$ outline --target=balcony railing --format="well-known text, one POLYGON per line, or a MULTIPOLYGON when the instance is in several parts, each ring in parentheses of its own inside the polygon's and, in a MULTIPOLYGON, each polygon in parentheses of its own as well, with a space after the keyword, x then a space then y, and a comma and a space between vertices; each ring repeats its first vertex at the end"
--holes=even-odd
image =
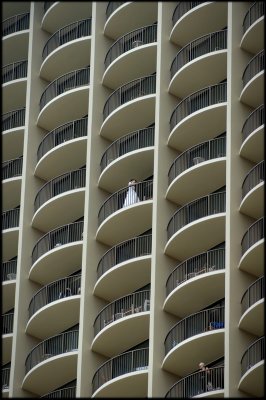
POLYGON ((13 333, 13 327, 14 313, 10 313, 6 314, 3 314, 2 317, 2 334, 8 334, 13 333))
POLYGON ((265 297, 265 296, 264 276, 258 279, 252 284, 251 284, 245 292, 241 300, 242 314, 242 316, 245 312, 247 310, 254 304, 265 297))
POLYGON ((137 183, 130 187, 126 187, 116 192, 109 197, 104 203, 101 207, 99 211, 98 218, 99 225, 109 216, 120 209, 146 200, 152 199, 153 193, 153 180, 148 180, 150 181, 145 181, 137 183))
POLYGON ((51 231, 46 234, 38 240, 33 249, 32 254, 32 266, 36 261, 36 260, 44 254, 53 249, 65 244, 73 243, 74 242, 83 240, 83 228, 84 224, 82 220, 78 222, 76 222, 62 226, 51 231))
POLYGON ((209 368, 208 372, 202 371, 198 371, 183 378, 173 385, 167 393, 165 397, 168 398, 191 398, 200 394, 209 392, 213 390, 224 390, 224 366, 216 366, 218 367, 209 368))
POLYGON ((36 346, 31 351, 27 357, 25 364, 26 370, 26 374, 35 366, 41 362, 55 356, 63 354, 74 351, 78 349, 78 342, 79 330, 72 330, 74 331, 69 331, 49 338, 40 343, 36 346))
POLYGON ((242 141, 244 142, 245 139, 253 132, 258 128, 263 125, 264 125, 265 121, 264 105, 261 105, 250 114, 246 120, 243 126, 242 131, 242 141))
POLYGON ((243 376, 250 368, 254 366, 261 361, 265 359, 265 338, 266 337, 262 336, 249 346, 247 350, 245 352, 241 360, 241 375, 243 376))
POLYGON ((100 165, 101 165, 101 172, 107 167, 109 163, 122 156, 130 152, 144 148, 154 146, 154 127, 149 127, 147 128, 141 129, 134 132, 128 134, 118 139, 110 145, 104 153, 102 157, 100 165))
POLYGON ((221 249, 210 250, 206 252, 199 254, 188 259, 178 265, 169 276, 166 283, 166 297, 179 285, 183 282, 191 279, 204 273, 206 273, 221 270, 225 268, 225 249, 221 248, 221 249))
POLYGON ((264 2, 254 2, 250 8, 249 9, 244 18, 243 25, 243 33, 245 33, 250 26, 257 20, 261 17, 264 16, 265 10, 264 2))
POLYGON ((186 170, 199 163, 205 161, 226 156, 226 137, 220 137, 196 145, 187 150, 178 156, 174 161, 169 169, 168 178, 169 185, 176 177, 186 170))
POLYGON ((58 280, 40 289, 34 296, 30 302, 29 307, 29 319, 40 309, 48 304, 60 299, 67 297, 69 297, 80 294, 81 279, 81 275, 72 276, 62 279, 58 280))
POLYGON ((112 358, 103 364, 96 372, 93 377, 92 382, 92 391, 93 393, 100 387, 105 383, 109 381, 122 375, 137 371, 146 370, 148 369, 149 357, 149 348, 143 348, 135 350, 126 352, 118 356, 112 358))
POLYGON ((60 194, 64 193, 68 191, 85 187, 86 172, 86 168, 80 168, 82 169, 75 170, 61 175, 55 178, 43 185, 36 195, 34 203, 34 207, 35 211, 50 199, 60 194))
POLYGON ((2 230, 14 228, 19 226, 20 208, 14 208, 16 209, 11 209, 3 212, 2 215, 2 230))
POLYGON ((223 50, 227 48, 227 30, 222 30, 220 31, 214 32, 203 36, 191 42, 180 50, 177 54, 172 63, 170 69, 171 74, 171 78, 186 64, 191 61, 199 57, 214 51, 223 50))
POLYGON ((1 372, 2 374, 2 390, 6 390, 9 389, 10 373, 10 367, 8 368, 3 368, 1 372))
POLYGON ((265 167, 264 160, 263 160, 252 168, 247 175, 244 180, 242 186, 242 198, 244 198, 248 192, 254 188, 254 187, 260 183, 265 181, 265 167))
POLYGON ((85 85, 89 85, 90 77, 90 67, 86 67, 78 70, 73 71, 62 76, 58 78, 49 84, 43 93, 40 100, 40 110, 50 101, 54 98, 65 92, 85 85))
POLYGON ((49 151, 59 145, 70 140, 82 137, 87 136, 87 126, 88 118, 84 116, 84 118, 72 121, 58 127, 47 134, 41 142, 38 148, 37 155, 37 159, 38 161, 49 151))
POLYGON ((110 1, 107 6, 106 11, 106 20, 108 19, 113 12, 123 4, 126 2, 110 1))
POLYGON ((11 17, 7 19, 2 22, 2 36, 4 36, 17 32, 24 30, 29 29, 29 21, 30 13, 25 13, 17 15, 11 17))
POLYGON ((252 246, 257 242, 262 239, 264 238, 264 217, 263 217, 253 223, 248 229, 244 235, 241 242, 242 250, 242 255, 252 246))
POLYGON ((74 387, 68 387, 56 390, 45 395, 41 396, 41 398, 51 398, 49 399, 58 398, 76 398, 76 386, 72 386, 74 387))
POLYGON ((21 61, 15 62, 7 65, 2 68, 2 84, 18 79, 26 78, 27 76, 28 60, 23 60, 21 61))
POLYGON ((17 259, 13 259, 15 260, 10 260, 2 263, 2 281, 12 280, 16 279, 17 267, 17 259))
POLYGON ((116 41, 107 52, 104 63, 105 63, 105 69, 118 57, 124 53, 132 49, 140 46, 146 44, 153 43, 157 41, 157 24, 153 24, 155 25, 146 26, 135 30, 123 36, 116 41))
POLYGON ((203 3, 204 2, 195 2, 197 1, 191 2, 182 2, 182 1, 178 3, 173 13, 172 19, 173 25, 174 26, 179 19, 189 11, 195 7, 203 3))
POLYGON ((255 55, 248 64, 245 69, 242 76, 243 86, 244 88, 248 82, 256 75, 263 71, 265 67, 264 54, 264 50, 262 50, 262 51, 255 55))
POLYGON ((42 55, 43 60, 54 50, 59 47, 71 41, 84 37, 91 35, 91 17, 90 19, 86 19, 74 22, 62 28, 53 34, 49 40, 45 44, 42 55))
POLYGON ((142 256, 151 255, 152 235, 150 234, 137 237, 123 242, 113 247, 105 253, 98 264, 97 271, 97 280, 106 272, 118 264, 142 256))
POLYGON ((179 103, 174 110, 171 116, 170 121, 170 127, 171 131, 181 120, 193 113, 204 108, 217 104, 222 103, 227 101, 227 82, 223 82, 218 84, 207 87, 196 92, 188 96, 179 103))
POLYGON ((216 307, 201 311, 193 314, 183 319, 176 324, 174 326, 167 335, 165 341, 165 355, 176 345, 193 336, 217 329, 221 329, 224 328, 224 306, 220 307, 216 307))
POLYGON ((120 298, 114 301, 109 304, 99 313, 94 322, 94 334, 95 336, 105 327, 109 324, 121 318, 141 312, 150 311, 150 290, 143 291, 135 292, 129 295, 120 298))
POLYGON ((20 109, 8 112, 2 115, 2 132, 7 130, 14 129, 19 127, 23 127, 25 124, 25 108, 22 108, 20 109))
POLYGON ((186 225, 192 222, 201 218, 216 214, 225 212, 226 198, 226 192, 218 192, 200 198, 189 203, 185 205, 178 209, 170 220, 167 227, 167 235, 168 241, 172 235, 186 225))
POLYGON ((44 8, 44 13, 46 13, 46 11, 56 2, 49 1, 45 1, 43 6, 44 8))
POLYGON ((134 80, 120 87, 111 94, 108 98, 104 106, 103 113, 103 119, 105 120, 108 116, 113 111, 120 106, 136 98, 147 95, 154 94, 156 90, 156 75, 149 75, 151 76, 142 77, 134 80))
POLYGON ((20 176, 22 175, 23 157, 22 157, 6 161, 2 163, 2 180, 3 180, 15 177, 20 176))

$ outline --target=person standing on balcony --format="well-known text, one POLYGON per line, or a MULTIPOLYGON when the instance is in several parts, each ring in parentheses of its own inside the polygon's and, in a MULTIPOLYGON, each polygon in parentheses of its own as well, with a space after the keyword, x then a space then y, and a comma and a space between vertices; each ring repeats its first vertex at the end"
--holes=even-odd
POLYGON ((125 200, 124 201, 123 207, 126 207, 135 203, 139 202, 140 200, 135 190, 137 181, 136 179, 130 179, 129 183, 128 184, 128 189, 125 200))
POLYGON ((212 383, 210 377, 211 373, 209 369, 205 364, 204 362, 200 362, 199 365, 199 370, 204 372, 201 375, 201 389, 203 393, 208 391, 211 390, 212 390, 212 383))

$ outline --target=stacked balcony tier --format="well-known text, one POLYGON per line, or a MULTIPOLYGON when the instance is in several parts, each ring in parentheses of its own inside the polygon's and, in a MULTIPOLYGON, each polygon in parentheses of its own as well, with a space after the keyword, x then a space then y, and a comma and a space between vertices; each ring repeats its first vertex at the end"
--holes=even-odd
POLYGON ((15 259, 13 260, 6 261, 2 263, 2 312, 6 312, 11 309, 14 308, 15 298, 16 279, 17 269, 17 260, 15 259))
POLYGON ((2 81, 3 85, 2 88, 3 98, 2 109, 4 113, 6 113, 19 108, 25 107, 26 101, 27 76, 28 62, 27 60, 21 60, 4 66, 2 69, 2 81))
POLYGON ((243 84, 243 88, 240 97, 240 101, 251 107, 256 108, 263 104, 264 100, 264 91, 260 89, 264 86, 264 72, 265 66, 264 53, 264 49, 258 53, 250 60, 243 73, 242 78, 243 84))
POLYGON ((254 162, 257 163, 263 160, 264 156, 264 126, 265 120, 264 103, 254 110, 247 118, 243 126, 242 131, 242 144, 240 150, 240 155, 245 158, 254 162))
POLYGON ((25 107, 20 109, 14 110, 6 113, 2 115, 2 152, 3 162, 20 156, 23 152, 24 131, 25 119, 25 107))
POLYGON ((2 315, 2 364, 5 364, 11 360, 11 356, 13 337, 13 326, 14 314, 13 312, 9 312, 9 313, 2 315))
POLYGON ((3 192, 2 193, 3 209, 9 209, 15 206, 20 203, 21 184, 23 159, 22 157, 16 159, 5 161, 7 162, 2 163, 2 188, 3 192))
POLYGON ((16 256, 17 255, 18 247, 19 222, 20 214, 20 208, 16 208, 7 210, 2 213, 2 255, 3 261, 7 261, 16 256))
POLYGON ((243 36, 241 40, 241 45, 240 43, 241 48, 252 54, 255 54, 263 49, 264 45, 264 21, 265 7, 265 3, 261 1, 257 2, 254 2, 249 9, 246 14, 244 18, 243 25, 243 36))

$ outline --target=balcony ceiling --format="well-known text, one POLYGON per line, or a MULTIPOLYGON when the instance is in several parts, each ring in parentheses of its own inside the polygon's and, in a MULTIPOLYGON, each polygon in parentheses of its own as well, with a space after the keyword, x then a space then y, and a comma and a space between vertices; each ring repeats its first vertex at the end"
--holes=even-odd
POLYGON ((264 125, 263 125, 250 134, 247 138, 243 143, 241 147, 239 152, 240 156, 252 161, 256 164, 264 159, 264 125))
POLYGON ((18 254, 18 239, 19 229, 20 228, 17 227, 13 228, 2 230, 2 262, 7 261, 14 257, 18 254))
POLYGON ((2 182, 2 209, 3 211, 11 209, 16 207, 20 202, 21 186, 22 180, 21 176, 17 176, 17 177, 10 178, 3 181, 2 182))
POLYGON ((245 33, 242 38, 240 45, 241 48, 250 53, 255 55, 256 54, 262 50, 263 50, 264 46, 264 20, 265 20, 264 16, 262 16, 253 23, 245 33))
POLYGON ((265 394, 264 391, 264 385, 265 379, 264 370, 265 366, 264 365, 264 360, 258 363, 254 366, 249 369, 243 377, 242 377, 238 386, 238 389, 246 393, 252 397, 254 397, 263 398, 265 394))
POLYGON ((264 182, 262 182, 257 185, 251 190, 250 190, 242 201, 240 205, 239 211, 244 214, 249 216, 255 219, 258 219, 264 216, 264 192, 265 186, 264 182))
POLYGON ((245 86, 242 91, 240 95, 240 101, 245 104, 255 109, 264 103, 264 91, 260 89, 264 87, 264 70, 254 76, 245 86))
POLYGON ((2 37, 2 66, 15 62, 29 58, 28 57, 28 50, 29 34, 29 30, 24 30, 22 31, 16 32, 12 34, 2 37))
POLYGON ((3 365, 11 361, 11 356, 13 337, 13 333, 9 334, 2 335, 2 365, 3 365))
POLYGON ((13 281, 6 281, 2 282, 2 314, 6 313, 8 311, 13 308, 14 308, 15 300, 15 294, 16 284, 16 280, 11 280, 13 281))
POLYGON ((2 132, 2 162, 19 157, 23 152, 24 132, 24 128, 14 128, 16 129, 9 130, 2 132))
POLYGON ((263 275, 265 266, 264 263, 264 239, 261 239, 248 249, 240 259, 239 268, 240 269, 249 273, 254 276, 259 277, 263 275))
POLYGON ((8 112, 12 110, 19 109, 26 106, 26 96, 27 78, 22 78, 20 79, 16 79, 6 83, 2 85, 2 113, 4 113, 8 112))

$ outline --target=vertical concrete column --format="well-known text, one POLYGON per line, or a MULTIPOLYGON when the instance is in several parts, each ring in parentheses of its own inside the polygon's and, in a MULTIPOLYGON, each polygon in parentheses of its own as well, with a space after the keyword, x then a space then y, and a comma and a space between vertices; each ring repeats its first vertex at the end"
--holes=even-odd
POLYGON ((225 385, 224 397, 242 397, 246 395, 238 390, 238 386, 241 375, 241 358, 252 337, 237 327, 241 316, 241 299, 244 292, 252 281, 250 275, 238 269, 238 265, 241 257, 241 241, 245 232, 253 220, 239 212, 239 208, 241 200, 242 186, 245 175, 253 165, 239 156, 242 138, 241 131, 245 120, 251 110, 239 101, 240 94, 243 86, 242 81, 242 73, 250 58, 239 46, 243 35, 242 26, 243 19, 250 3, 240 2, 228 2, 228 27, 227 92, 227 141, 226 190, 226 242, 225 263, 226 267, 225 282, 225 375, 224 379, 225 385))

